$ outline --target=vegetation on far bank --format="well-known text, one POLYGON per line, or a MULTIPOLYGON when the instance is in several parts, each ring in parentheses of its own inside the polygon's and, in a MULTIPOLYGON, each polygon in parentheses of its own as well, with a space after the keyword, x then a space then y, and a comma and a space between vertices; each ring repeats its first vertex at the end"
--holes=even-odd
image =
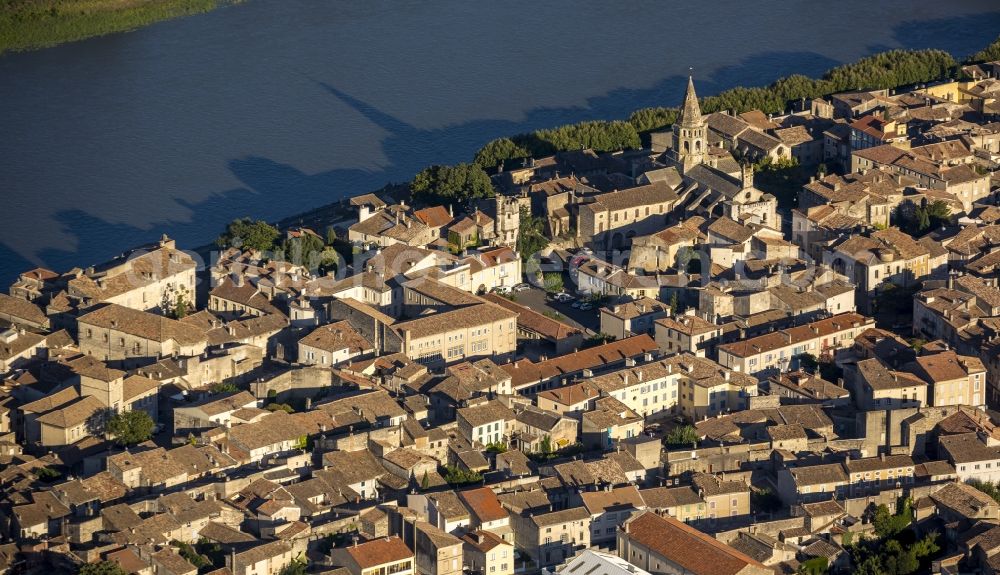
POLYGON ((135 29, 159 21, 192 14, 206 12, 219 6, 225 0, 8 0, 0 3, 0 54, 9 51, 30 50, 107 34, 135 29))
MULTIPOLYGON (((959 72, 958 62, 946 51, 928 49, 924 50, 893 50, 868 56, 855 62, 833 68, 816 80, 800 74, 782 78, 765 87, 736 87, 699 100, 703 114, 726 110, 732 113, 740 113, 755 109, 768 113, 781 113, 787 110, 789 103, 821 97, 850 90, 894 88, 956 77, 959 72)), ((640 148, 642 135, 669 127, 676 119, 678 111, 674 106, 638 109, 624 121, 590 121, 501 138, 488 143, 476 153, 474 161, 485 168, 494 168, 504 161, 531 156, 543 156, 558 152, 591 148, 599 152, 640 148)), ((972 57, 978 61, 1000 53, 1000 40, 972 57)))
MULTIPOLYGON (((406 194, 417 204, 432 205, 436 204, 461 205, 471 200, 490 196, 495 193, 487 175, 504 162, 587 148, 600 152, 634 149, 648 144, 648 133, 668 128, 678 117, 677 107, 654 107, 636 110, 626 120, 588 121, 495 139, 476 151, 472 163, 452 166, 436 165, 423 169, 411 182, 379 190, 383 195, 392 190, 406 194)), ((701 110, 705 114, 724 110, 735 114, 757 109, 767 113, 787 112, 789 104, 851 90, 899 88, 955 78, 961 75, 960 64, 951 54, 941 50, 893 50, 872 55, 830 70, 817 79, 798 74, 782 78, 765 87, 737 87, 700 99, 701 110)), ((774 194, 783 207, 795 206, 797 191, 813 172, 806 167, 793 165, 757 165, 755 169, 761 189, 774 194)), ((233 238, 241 238, 244 247, 271 248, 279 236, 263 226, 263 222, 235 221, 217 241, 220 246, 234 245, 233 238)), ((542 233, 544 223, 523 214, 518 246, 523 258, 548 242, 542 233)), ((1000 37, 988 46, 965 59, 963 64, 1000 59, 1000 37)), ((923 227, 925 218, 917 212, 914 226, 923 227)), ((304 213, 286 220, 301 223, 304 213)), ((927 223, 933 224, 933 214, 927 214, 927 223)), ((66 0, 40 0, 40 2, 60 2, 66 0)), ((826 172, 821 163, 818 176, 826 172)))

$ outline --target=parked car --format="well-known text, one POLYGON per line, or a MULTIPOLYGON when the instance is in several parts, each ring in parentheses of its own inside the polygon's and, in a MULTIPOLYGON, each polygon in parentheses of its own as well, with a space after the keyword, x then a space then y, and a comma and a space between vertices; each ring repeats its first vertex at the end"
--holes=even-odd
POLYGON ((510 293, 511 290, 512 289, 506 286, 496 286, 490 290, 491 292, 501 294, 506 294, 510 293))
POLYGON ((594 308, 593 304, 586 302, 579 306, 580 311, 588 311, 594 308))
POLYGON ((553 297, 554 300, 559 302, 566 303, 574 300, 575 298, 571 295, 565 292, 559 292, 561 293, 554 294, 553 297))
POLYGON ((515 292, 519 292, 526 291, 530 289, 530 286, 526 283, 520 283, 513 286, 512 290, 515 292))
POLYGON ((571 306, 573 308, 580 308, 583 304, 584 306, 584 302, 577 300, 579 301, 574 301, 571 306))

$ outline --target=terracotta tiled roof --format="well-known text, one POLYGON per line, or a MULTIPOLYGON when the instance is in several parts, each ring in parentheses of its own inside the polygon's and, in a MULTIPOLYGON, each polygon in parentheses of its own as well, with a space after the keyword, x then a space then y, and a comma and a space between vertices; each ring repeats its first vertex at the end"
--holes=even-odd
POLYGON ((431 228, 439 228, 445 226, 452 221, 452 217, 443 206, 431 206, 414 212, 414 217, 431 228))
POLYGON ((404 560, 413 557, 413 553, 397 536, 392 536, 373 540, 344 548, 347 553, 353 558, 360 568, 365 569, 385 564, 404 560))
POLYGON ((514 387, 545 380, 564 374, 575 373, 585 369, 589 369, 621 361, 658 350, 656 343, 646 333, 540 362, 524 360, 500 366, 511 375, 514 387))
POLYGON ((483 298, 518 314, 517 321, 518 325, 551 340, 556 341, 581 333, 579 329, 549 317, 495 294, 484 294, 483 298))
POLYGON ((735 575, 742 572, 748 567, 758 568, 762 572, 767 569, 761 563, 707 535, 671 517, 663 517, 651 512, 644 512, 630 518, 625 525, 625 531, 630 540, 637 542, 678 565, 686 572, 692 575, 735 575))
POLYGON ((331 352, 347 349, 352 353, 361 353, 373 350, 375 346, 353 328, 347 320, 317 327, 311 333, 299 340, 300 344, 331 352))
POLYGON ((458 492, 459 497, 463 500, 465 504, 481 523, 496 521, 504 519, 508 517, 507 511, 503 509, 495 493, 489 487, 483 487, 458 492))
POLYGON ((565 386, 539 392, 538 397, 542 397, 565 406, 572 406, 595 398, 600 395, 598 391, 594 389, 585 382, 581 383, 565 386))

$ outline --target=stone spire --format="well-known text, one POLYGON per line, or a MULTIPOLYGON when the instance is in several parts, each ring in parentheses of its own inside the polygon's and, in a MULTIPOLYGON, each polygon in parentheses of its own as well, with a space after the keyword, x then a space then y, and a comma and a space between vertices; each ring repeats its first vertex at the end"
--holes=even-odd
POLYGON ((702 124, 702 117, 693 82, 693 77, 689 75, 689 79, 683 104, 678 121, 679 124, 686 127, 693 127, 702 124))

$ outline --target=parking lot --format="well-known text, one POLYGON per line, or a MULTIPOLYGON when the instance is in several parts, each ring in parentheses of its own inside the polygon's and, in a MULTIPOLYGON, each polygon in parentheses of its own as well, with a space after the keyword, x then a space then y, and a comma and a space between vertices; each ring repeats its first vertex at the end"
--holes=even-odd
POLYGON ((546 315, 559 314, 556 318, 565 323, 584 330, 588 336, 599 332, 599 312, 597 307, 587 311, 582 311, 571 306, 572 302, 562 303, 549 300, 546 293, 542 288, 534 288, 516 293, 516 302, 546 315))

